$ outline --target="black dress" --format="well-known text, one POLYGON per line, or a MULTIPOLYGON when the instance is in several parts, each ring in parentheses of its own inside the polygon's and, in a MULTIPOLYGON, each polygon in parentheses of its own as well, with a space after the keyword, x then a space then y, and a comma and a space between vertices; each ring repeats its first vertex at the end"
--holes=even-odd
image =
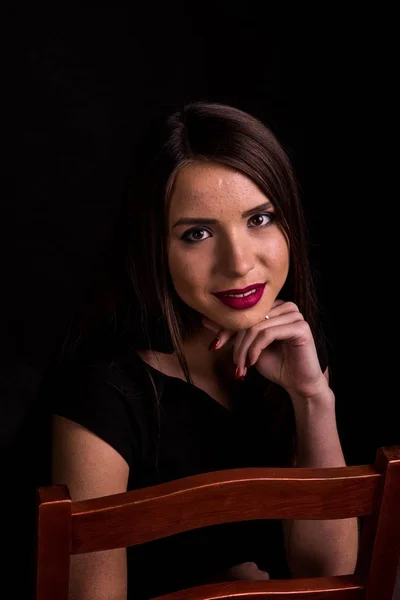
MULTIPOLYGON (((236 382, 232 409, 227 409, 202 390, 178 378, 167 376, 148 365, 132 349, 108 361, 99 361, 93 364, 71 363, 58 368, 46 379, 45 392, 50 403, 51 412, 77 422, 111 445, 128 462, 130 469, 128 491, 200 473, 234 468, 266 466, 290 466, 293 454, 294 417, 290 399, 283 389, 273 386, 265 396, 266 381, 254 367, 249 370, 245 382, 236 382), (149 373, 162 391, 160 407, 155 404, 154 392, 149 373)), ((253 561, 273 578, 288 578, 289 574, 284 551, 282 522, 266 520, 215 526, 128 548, 128 597, 134 599, 150 598, 180 589, 205 583, 218 572, 243 562, 253 561)))

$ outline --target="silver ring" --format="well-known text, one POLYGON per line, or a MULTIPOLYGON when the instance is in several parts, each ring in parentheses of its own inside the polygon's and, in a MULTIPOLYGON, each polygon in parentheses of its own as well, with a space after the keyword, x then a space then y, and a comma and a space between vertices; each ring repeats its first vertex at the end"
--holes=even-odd
POLYGON ((267 315, 266 314, 265 319, 270 319, 269 315, 267 315))

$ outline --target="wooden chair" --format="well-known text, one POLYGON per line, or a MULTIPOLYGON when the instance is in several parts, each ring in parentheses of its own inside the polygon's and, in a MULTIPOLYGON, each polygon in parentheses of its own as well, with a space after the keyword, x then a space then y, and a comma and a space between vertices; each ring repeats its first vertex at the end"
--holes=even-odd
POLYGON ((243 581, 209 584, 162 596, 163 600, 217 600, 235 596, 257 600, 266 599, 317 600, 392 600, 400 551, 400 446, 379 449, 374 465, 313 469, 291 468, 251 468, 202 474, 152 487, 84 501, 71 502, 67 486, 48 486, 37 490, 37 527, 36 600, 68 600, 68 588, 70 555, 130 546, 189 530, 216 524, 255 519, 336 519, 364 516, 357 569, 354 575, 291 580, 243 581))

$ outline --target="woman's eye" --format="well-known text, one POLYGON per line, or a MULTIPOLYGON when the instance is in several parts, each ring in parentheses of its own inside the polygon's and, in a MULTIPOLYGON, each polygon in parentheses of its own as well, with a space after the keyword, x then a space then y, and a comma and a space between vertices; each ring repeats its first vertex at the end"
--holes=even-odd
POLYGON ((267 221, 268 222, 262 222, 257 224, 262 227, 270 224, 273 221, 275 214, 270 212, 268 213, 264 213, 255 215, 250 218, 250 221, 253 221, 260 218, 261 217, 266 217, 267 221))
POLYGON ((196 243, 200 241, 202 241, 208 238, 202 238, 192 239, 188 236, 196 236, 200 233, 208 231, 203 228, 196 228, 198 229, 193 229, 187 232, 183 235, 181 239, 189 243, 196 243))
MULTIPOLYGON (((257 214, 251 217, 248 221, 253 222, 257 219, 259 222, 256 224, 251 226, 251 228, 261 228, 266 227, 272 223, 275 217, 274 213, 269 212, 267 213, 257 214), (262 219, 260 223, 260 218, 262 219)), ((200 235, 204 232, 210 233, 206 229, 202 228, 197 228, 189 231, 184 234, 181 239, 188 243, 196 243, 204 240, 209 238, 206 237, 198 237, 199 233, 200 235)))

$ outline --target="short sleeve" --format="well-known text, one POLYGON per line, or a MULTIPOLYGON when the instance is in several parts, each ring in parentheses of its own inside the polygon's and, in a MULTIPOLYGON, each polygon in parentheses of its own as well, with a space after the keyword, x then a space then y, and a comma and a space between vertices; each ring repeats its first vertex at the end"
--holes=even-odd
POLYGON ((81 425, 102 439, 115 449, 131 467, 133 457, 140 453, 139 445, 140 441, 138 433, 138 418, 131 398, 123 391, 124 386, 119 384, 116 374, 110 367, 99 365, 70 365, 54 368, 47 376, 42 387, 48 409, 53 414, 67 418, 81 425))

